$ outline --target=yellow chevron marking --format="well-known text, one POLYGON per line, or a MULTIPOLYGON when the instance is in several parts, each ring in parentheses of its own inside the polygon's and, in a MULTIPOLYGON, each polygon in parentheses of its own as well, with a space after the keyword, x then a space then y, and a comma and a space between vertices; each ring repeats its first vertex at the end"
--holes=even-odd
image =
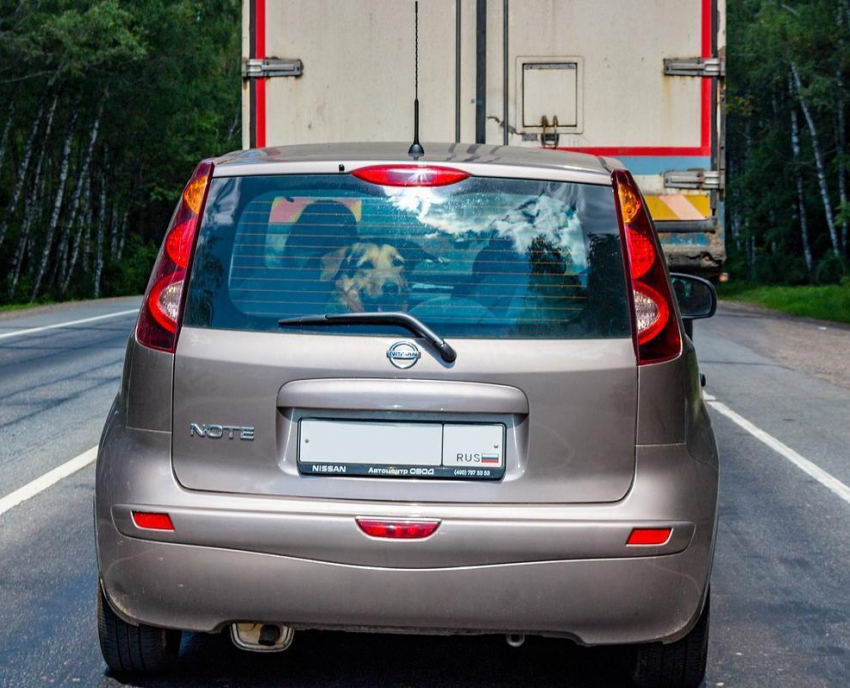
POLYGON ((647 195, 645 198, 650 214, 655 221, 686 221, 703 220, 711 217, 710 198, 708 194, 662 194, 660 195, 647 195))
POLYGON ((688 195, 684 197, 699 211, 703 218, 709 218, 711 215, 710 196, 706 194, 701 194, 699 195, 688 195))
POLYGON ((651 217, 656 221, 678 220, 679 218, 666 204, 661 201, 659 196, 651 195, 647 195, 645 198, 651 217))

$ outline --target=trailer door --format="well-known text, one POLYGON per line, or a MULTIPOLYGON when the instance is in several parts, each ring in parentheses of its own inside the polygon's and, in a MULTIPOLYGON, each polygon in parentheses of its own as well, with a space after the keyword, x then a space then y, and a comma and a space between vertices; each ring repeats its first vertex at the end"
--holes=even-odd
MULTIPOLYGON (((414 3, 395 0, 309 0, 245 0, 246 34, 243 45, 246 101, 245 143, 248 147, 350 141, 405 141, 412 139, 414 87, 414 3)), ((421 111, 421 129, 427 140, 449 141, 455 139, 455 0, 428 0, 419 7, 419 96, 424 106, 421 111)))
POLYGON ((719 156, 718 76, 722 71, 717 48, 724 43, 722 28, 723 0, 526 0, 509 2, 490 0, 487 30, 487 65, 486 138, 488 142, 550 147, 619 158, 631 170, 642 188, 672 265, 704 272, 718 271, 724 257, 722 228, 718 227, 717 208, 722 166, 719 156))

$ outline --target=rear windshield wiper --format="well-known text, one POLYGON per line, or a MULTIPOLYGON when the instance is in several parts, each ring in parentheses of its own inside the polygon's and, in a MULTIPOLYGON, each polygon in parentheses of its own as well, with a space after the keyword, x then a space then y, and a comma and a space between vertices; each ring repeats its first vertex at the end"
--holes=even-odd
POLYGON ((362 312, 360 313, 321 314, 282 319, 278 321, 280 327, 305 326, 362 325, 395 325, 403 328, 423 338, 437 350, 443 360, 448 363, 454 362, 457 357, 457 353, 448 343, 415 317, 403 312, 362 312))

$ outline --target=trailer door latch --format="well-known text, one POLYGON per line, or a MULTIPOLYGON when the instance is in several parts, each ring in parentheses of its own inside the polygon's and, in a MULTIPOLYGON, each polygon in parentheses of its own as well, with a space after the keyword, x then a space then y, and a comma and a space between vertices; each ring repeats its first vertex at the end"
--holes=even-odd
POLYGON ((720 172, 716 170, 690 169, 689 170, 673 171, 668 171, 664 173, 664 188, 670 188, 712 190, 723 189, 723 180, 720 172))
POLYGON ((303 64, 300 59, 272 58, 259 58, 243 59, 242 66, 242 75, 243 79, 258 78, 285 77, 297 77, 303 75, 303 64))
POLYGON ((712 57, 708 58, 700 57, 695 57, 691 58, 664 58, 664 74, 672 76, 719 77, 725 77, 725 61, 718 57, 712 57))

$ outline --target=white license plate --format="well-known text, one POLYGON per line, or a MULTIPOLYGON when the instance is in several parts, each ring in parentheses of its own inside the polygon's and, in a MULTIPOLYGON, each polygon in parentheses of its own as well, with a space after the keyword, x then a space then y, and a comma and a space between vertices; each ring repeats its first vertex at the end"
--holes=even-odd
POLYGON ((418 478, 498 479, 504 475, 505 455, 504 447, 505 427, 499 424, 411 423, 302 419, 299 425, 299 446, 298 463, 301 474, 328 476, 356 476, 418 478))

